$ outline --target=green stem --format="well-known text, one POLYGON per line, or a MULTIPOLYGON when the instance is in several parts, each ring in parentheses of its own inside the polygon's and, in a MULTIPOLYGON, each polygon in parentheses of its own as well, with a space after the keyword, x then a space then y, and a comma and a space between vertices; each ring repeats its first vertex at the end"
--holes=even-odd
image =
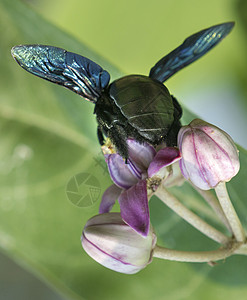
POLYGON ((169 260, 175 261, 186 262, 211 262, 221 260, 226 258, 230 256, 238 249, 241 244, 237 243, 232 243, 230 246, 211 251, 182 251, 165 248, 157 245, 154 249, 153 253, 153 257, 169 260))
POLYGON ((204 199, 211 207, 222 222, 227 228, 229 231, 229 232, 233 234, 232 229, 227 218, 226 217, 224 212, 218 200, 210 191, 206 190, 202 190, 195 186, 191 183, 191 184, 194 188, 204 199))
POLYGON ((246 239, 245 233, 241 223, 234 208, 230 199, 227 191, 225 182, 221 182, 216 186, 215 190, 220 203, 232 229, 232 231, 235 237, 238 242, 244 242, 246 239))
POLYGON ((229 242, 229 238, 219 231, 207 223, 202 219, 191 211, 185 206, 176 198, 165 189, 164 186, 160 185, 157 189, 155 193, 160 199, 160 200, 173 210, 176 213, 185 220, 197 229, 210 238, 221 244, 226 244, 229 242))
POLYGON ((247 255, 247 244, 243 244, 240 248, 236 250, 236 254, 247 255))

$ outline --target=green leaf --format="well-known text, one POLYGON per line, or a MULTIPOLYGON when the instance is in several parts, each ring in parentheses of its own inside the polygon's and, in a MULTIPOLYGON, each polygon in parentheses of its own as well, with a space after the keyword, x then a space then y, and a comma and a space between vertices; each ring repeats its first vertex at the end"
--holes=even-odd
MULTIPOLYGON (((81 248, 80 237, 83 226, 90 217, 97 213, 99 201, 88 207, 78 207, 68 200, 65 192, 68 181, 70 190, 76 189, 76 183, 73 179, 74 174, 81 173, 83 178, 87 175, 91 178, 95 177, 98 182, 94 190, 103 192, 111 182, 103 164, 96 136, 96 123, 93 114, 93 106, 69 91, 38 79, 19 68, 10 55, 10 48, 16 44, 37 43, 55 45, 86 56, 102 65, 115 78, 121 75, 119 71, 80 43, 45 21, 20 1, 1 0, 0 5, 0 28, 1 32, 0 55, 0 131, 1 135, 0 184, 0 248, 15 260, 51 284, 58 290, 72 299, 191 299, 229 299, 233 297, 245 298, 246 292, 247 261, 245 257, 234 256, 213 268, 205 264, 189 264, 172 262, 155 259, 146 269, 135 275, 128 276, 108 270, 93 261, 81 248)), ((151 208, 152 221, 159 237, 160 242, 172 248, 190 250, 205 250, 215 248, 216 244, 203 236, 180 219, 156 199, 152 199, 151 208)), ((242 220, 246 222, 247 208, 245 201, 245 189, 247 174, 247 152, 240 148, 241 172, 227 185, 235 206, 242 220)), ((187 185, 172 191, 189 206, 220 228, 210 210, 192 189, 187 185)), ((194 117, 185 110, 184 123, 189 121, 194 117)), ((93 187, 89 183, 80 193, 89 194, 88 186, 93 187)), ((79 201, 75 196, 72 201, 79 201)))

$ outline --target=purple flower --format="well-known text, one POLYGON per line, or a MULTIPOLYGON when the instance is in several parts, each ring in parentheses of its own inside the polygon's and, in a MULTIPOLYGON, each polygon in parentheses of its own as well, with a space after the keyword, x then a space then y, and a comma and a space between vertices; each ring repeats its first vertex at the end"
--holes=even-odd
POLYGON ((174 147, 166 147, 160 150, 159 150, 150 164, 148 168, 148 177, 157 177, 163 180, 165 185, 165 186, 180 185, 183 180, 181 177, 181 172, 179 168, 179 164, 178 163, 181 158, 181 157, 180 153, 178 149, 174 147), (168 166, 172 166, 172 168, 170 167, 168 166))
POLYGON ((148 235, 150 224, 147 190, 147 184, 146 180, 148 177, 159 176, 163 173, 165 174, 164 168, 181 158, 178 149, 174 148, 165 148, 156 153, 154 147, 146 143, 141 144, 132 139, 128 139, 127 143, 128 143, 129 156, 127 164, 126 164, 124 159, 117 153, 105 155, 110 175, 114 183, 114 184, 107 189, 103 195, 99 210, 99 213, 105 213, 109 212, 117 199, 119 201, 122 219, 130 226, 140 234, 144 236, 148 235))
POLYGON ((120 213, 107 213, 93 216, 85 225, 81 239, 84 250, 97 262, 110 269, 121 273, 130 274, 136 273, 147 266, 152 260, 152 253, 156 243, 156 237, 151 228, 146 238, 139 234, 124 222, 121 217, 120 213))
POLYGON ((181 128, 178 135, 178 143, 182 158, 180 161, 180 167, 183 174, 186 179, 189 180, 196 186, 203 190, 207 190, 216 187, 219 182, 225 182, 229 180, 238 173, 240 167, 239 160, 238 151, 231 137, 224 131, 213 125, 198 119, 195 119, 187 126, 181 128))

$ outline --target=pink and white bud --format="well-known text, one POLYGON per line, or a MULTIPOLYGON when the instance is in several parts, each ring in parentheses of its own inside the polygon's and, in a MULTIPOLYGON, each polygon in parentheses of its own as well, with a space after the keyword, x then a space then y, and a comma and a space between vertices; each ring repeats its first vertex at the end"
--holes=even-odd
POLYGON ((188 125, 181 128, 178 135, 178 144, 182 157, 180 161, 180 167, 183 174, 186 179, 191 181, 194 185, 203 190, 207 190, 216 187, 219 182, 227 182, 238 173, 240 167, 238 151, 232 139, 228 134, 219 128, 213 125, 199 119, 195 119, 188 125))
POLYGON ((151 262, 153 249, 156 243, 156 237, 151 228, 147 236, 145 237, 139 234, 122 220, 120 213, 104 213, 93 217, 87 222, 84 228, 82 236, 82 245, 85 251, 96 261, 102 265, 110 269, 121 273, 130 274, 136 273, 147 266, 151 262))

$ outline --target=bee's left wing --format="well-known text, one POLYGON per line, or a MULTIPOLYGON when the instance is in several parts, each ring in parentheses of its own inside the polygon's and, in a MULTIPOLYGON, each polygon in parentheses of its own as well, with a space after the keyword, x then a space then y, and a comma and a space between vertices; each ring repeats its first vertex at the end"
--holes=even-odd
POLYGON ((63 86, 75 92, 90 101, 95 102, 101 94, 103 89, 108 85, 110 78, 109 73, 101 68, 98 64, 84 57, 57 47, 42 45, 20 45, 12 48, 11 52, 13 57, 18 63, 22 67, 29 72, 35 75, 47 80, 63 86))
POLYGON ((157 80, 161 82, 165 81, 174 74, 180 70, 193 62, 198 59, 205 54, 220 42, 225 36, 229 34, 232 29, 234 25, 234 21, 213 26, 209 28, 203 30, 188 37, 182 44, 160 60, 156 64, 150 71, 149 77, 157 80))

